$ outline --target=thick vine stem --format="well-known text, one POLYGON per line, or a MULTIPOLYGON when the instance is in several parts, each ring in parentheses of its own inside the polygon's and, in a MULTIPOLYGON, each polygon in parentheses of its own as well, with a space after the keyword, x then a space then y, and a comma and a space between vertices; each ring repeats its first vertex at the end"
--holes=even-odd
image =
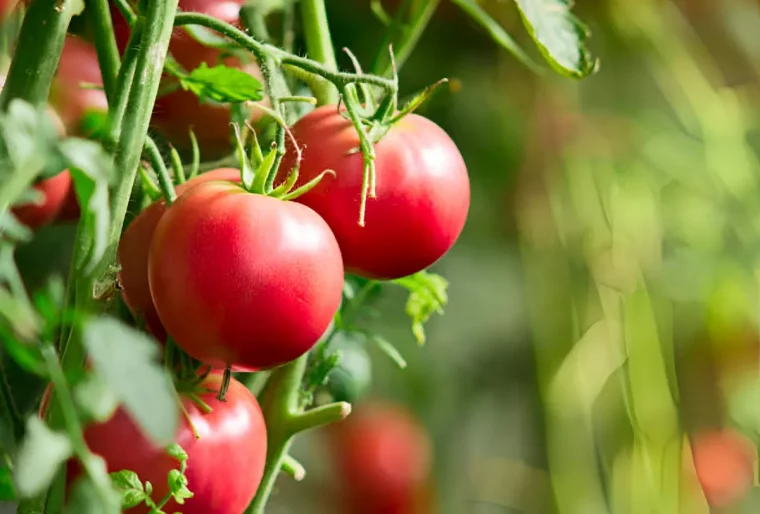
MULTIPOLYGON (((329 70, 337 71, 337 63, 328 24, 324 0, 301 0, 300 5, 302 22, 306 40, 307 52, 311 58, 321 63, 329 70)), ((315 86, 313 93, 317 98, 319 105, 337 104, 338 100, 337 91, 324 81, 319 81, 315 86)))
POLYGON ((64 44, 66 32, 75 10, 76 0, 59 0, 58 2, 46 1, 32 2, 27 11, 18 38, 15 54, 10 66, 0 98, 0 109, 6 110, 12 99, 19 98, 38 106, 44 105, 48 100, 51 84, 64 44))
POLYGON ((245 514, 263 514, 279 473, 288 455, 294 436, 300 432, 345 419, 351 413, 351 404, 344 402, 334 403, 309 411, 303 412, 300 395, 303 377, 308 361, 308 353, 303 356, 273 371, 262 394, 261 403, 268 429, 268 454, 263 478, 255 497, 245 514))
POLYGON ((174 26, 195 25, 200 25, 215 31, 230 39, 239 45, 255 54, 263 53, 272 57, 278 66, 290 65, 326 79, 341 90, 349 83, 364 83, 382 88, 389 93, 397 93, 397 86, 394 80, 372 75, 361 75, 330 70, 322 64, 312 60, 294 55, 272 45, 262 43, 233 26, 210 16, 198 13, 183 12, 177 15, 174 26))

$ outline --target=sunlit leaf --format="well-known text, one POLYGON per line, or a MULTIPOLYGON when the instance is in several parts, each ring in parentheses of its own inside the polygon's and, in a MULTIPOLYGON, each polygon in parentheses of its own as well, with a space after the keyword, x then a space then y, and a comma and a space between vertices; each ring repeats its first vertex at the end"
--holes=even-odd
POLYGON ((523 22, 547 61, 557 72, 572 78, 583 78, 592 74, 598 68, 598 60, 592 56, 586 46, 586 41, 590 34, 588 28, 571 13, 572 0, 515 0, 522 16, 523 22))
POLYGON ((156 444, 164 446, 172 442, 178 426, 178 407, 173 384, 169 376, 159 362, 159 345, 146 335, 114 319, 105 317, 89 321, 85 326, 83 340, 95 370, 107 381, 112 391, 143 430, 156 444))
POLYGON ((67 436, 52 431, 36 416, 28 417, 26 435, 17 455, 13 472, 15 485, 20 497, 32 497, 44 491, 52 481, 58 469, 72 454, 71 444, 67 436))
POLYGON ((396 280, 392 282, 407 289, 410 294, 406 306, 406 312, 412 321, 412 330, 418 342, 422 345, 426 339, 424 325, 432 314, 437 313, 441 314, 448 301, 447 292, 448 282, 442 276, 425 271, 421 271, 413 275, 396 280))
POLYGON ((221 65, 210 67, 204 63, 180 79, 183 89, 191 91, 202 99, 209 99, 217 102, 234 103, 249 101, 257 101, 262 99, 262 85, 255 77, 241 70, 221 65))
POLYGON ((128 470, 124 470, 110 474, 111 480, 114 487, 121 497, 121 504, 123 509, 128 509, 137 506, 144 502, 147 497, 144 487, 138 476, 134 471, 128 470))

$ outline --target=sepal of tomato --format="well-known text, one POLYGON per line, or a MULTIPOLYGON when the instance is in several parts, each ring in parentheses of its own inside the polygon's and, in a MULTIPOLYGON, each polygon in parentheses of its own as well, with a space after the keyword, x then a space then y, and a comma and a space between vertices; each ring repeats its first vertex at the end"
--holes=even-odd
POLYGON ((343 267, 338 244, 326 223, 312 210, 300 204, 246 191, 243 187, 227 182, 207 182, 191 189, 170 206, 157 226, 149 254, 149 275, 150 291, 161 322, 178 346, 197 360, 217 368, 232 367, 251 370, 268 369, 288 362, 302 355, 312 347, 329 327, 341 302, 343 282, 343 267))
MULTIPOLYGON (((253 498, 263 475, 267 449, 266 427, 260 407, 252 393, 236 380, 232 379, 224 402, 218 400, 215 392, 199 394, 200 398, 212 408, 211 413, 205 413, 190 399, 182 400, 189 417, 182 417, 175 440, 188 455, 186 475, 193 497, 186 500, 184 505, 178 505, 172 500, 162 509, 166 512, 181 512, 185 514, 208 514, 213 513, 242 514, 253 498)), ((104 423, 87 426, 84 433, 85 441, 92 452, 104 458, 109 472, 128 470, 135 471, 143 482, 148 481, 153 485, 153 500, 159 502, 168 492, 167 476, 170 470, 178 468, 178 463, 162 448, 158 448, 145 437, 126 411, 118 409, 112 418, 104 423)), ((206 378, 200 386, 216 392, 221 385, 222 376, 215 372, 206 378)), ((67 483, 69 487, 82 473, 76 461, 71 461, 68 466, 67 483)), ((148 510, 144 505, 126 511, 131 514, 147 514, 148 510)))
MULTIPOLYGON (((334 106, 323 106, 304 116, 293 126, 292 131, 302 150, 299 184, 306 183, 328 168, 335 172, 336 180, 326 180, 296 200, 319 213, 330 226, 340 244, 346 271, 365 277, 376 279, 393 279, 413 274, 434 264, 453 246, 465 225, 470 203, 470 185, 465 163, 455 144, 443 130, 431 121, 415 114, 409 114, 393 125, 375 146, 376 196, 367 200, 365 227, 358 225, 360 201, 364 176, 364 162, 362 154, 356 151, 360 143, 354 125, 334 106)), ((287 169, 294 165, 295 153, 290 151, 282 163, 287 169)))
MULTIPOLYGON (((148 278, 148 260, 150 245, 157 226, 166 210, 165 201, 159 201, 152 204, 136 217, 126 229, 119 243, 117 257, 120 268, 118 277, 122 292, 123 300, 134 316, 143 321, 146 327, 159 341, 164 342, 166 338, 166 332, 159 318, 151 296, 148 278)), ((197 176, 182 184, 176 186, 175 191, 179 197, 193 187, 204 182, 213 180, 240 181, 240 171, 233 168, 220 168, 197 176)))

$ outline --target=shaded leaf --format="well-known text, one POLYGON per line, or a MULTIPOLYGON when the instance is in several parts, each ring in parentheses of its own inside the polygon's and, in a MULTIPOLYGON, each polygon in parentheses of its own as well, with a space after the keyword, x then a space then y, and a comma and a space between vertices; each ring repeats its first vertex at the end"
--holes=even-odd
POLYGON ((88 419, 97 422, 103 422, 108 420, 112 416, 118 405, 118 400, 111 391, 104 379, 97 373, 89 373, 86 378, 77 384, 73 391, 75 400, 80 408, 86 412, 88 419))
POLYGON ((209 99, 217 102, 234 103, 249 101, 257 101, 262 99, 262 85, 256 78, 242 70, 221 65, 210 67, 203 63, 186 76, 180 78, 183 89, 191 91, 201 99, 209 99))
POLYGON ((51 483, 58 469, 72 454, 71 444, 67 436, 52 431, 35 415, 28 417, 26 434, 16 458, 13 474, 15 483, 19 496, 23 498, 32 497, 44 491, 51 483))
POLYGON ((392 282, 407 289, 410 294, 406 306, 406 312, 412 321, 412 330, 418 342, 423 345, 426 338, 424 330, 424 325, 433 313, 441 314, 448 300, 447 293, 448 282, 441 276, 424 270, 413 275, 396 280, 392 282))
POLYGON ((112 318, 103 317, 89 321, 85 326, 83 339, 94 368, 108 383, 112 391, 143 430, 157 445, 164 446, 172 442, 178 426, 178 407, 172 382, 165 369, 159 363, 159 345, 148 336, 112 318))
POLYGON ((560 74, 577 79, 586 77, 595 72, 598 66, 598 60, 592 56, 586 46, 586 41, 590 34, 588 28, 571 13, 572 0, 515 0, 521 14, 523 22, 546 60, 560 74))
MULTIPOLYGON (((99 494, 92 481, 87 476, 75 481, 71 490, 71 494, 67 495, 68 499, 64 510, 64 514, 120 514, 121 511, 118 492, 112 489, 104 490, 104 494, 108 494, 107 498, 102 498, 99 494)), ((102 472, 105 473, 105 463, 97 465, 98 469, 102 468, 102 472)))
POLYGON ((5 502, 15 500, 17 496, 13 480, 12 472, 9 467, 6 465, 0 467, 0 501, 5 502))

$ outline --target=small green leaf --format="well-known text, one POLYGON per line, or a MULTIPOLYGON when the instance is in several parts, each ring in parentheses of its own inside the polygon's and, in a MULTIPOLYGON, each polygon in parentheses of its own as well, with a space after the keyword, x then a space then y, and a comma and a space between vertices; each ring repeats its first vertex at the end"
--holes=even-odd
POLYGON ((518 61, 533 71, 539 73, 544 70, 535 61, 531 59, 498 22, 491 17, 475 0, 452 0, 453 3, 457 5, 476 22, 485 29, 494 41, 518 59, 518 61))
POLYGON ((103 422, 108 420, 112 416, 118 405, 118 400, 111 391, 106 382, 98 373, 89 373, 74 389, 74 396, 78 406, 85 412, 90 420, 97 422, 103 422))
POLYGON ((94 369, 106 380, 115 395, 145 432, 157 445, 164 446, 169 444, 173 441, 179 422, 178 407, 172 382, 164 367, 159 364, 159 345, 148 336, 112 318, 103 317, 91 320, 85 326, 83 337, 84 344, 92 361, 94 369))
POLYGON ((234 103, 249 101, 257 101, 262 99, 262 85, 255 77, 241 70, 221 65, 210 67, 203 63, 186 76, 180 78, 183 89, 191 91, 201 99, 209 99, 217 102, 234 103))
POLYGON ((447 292, 448 282, 442 276, 425 271, 421 271, 413 275, 396 280, 392 282, 407 289, 410 293, 406 306, 406 313, 412 320, 412 330, 419 344, 425 344, 425 336, 424 325, 433 313, 441 314, 448 301, 447 292))
POLYGON ((381 336, 375 334, 370 337, 371 341, 373 341, 383 353, 390 357, 399 368, 404 369, 407 367, 407 363, 402 355, 394 345, 381 336))
POLYGON ((167 448, 167 453, 172 457, 181 463, 188 461, 188 456, 184 449, 179 445, 175 443, 171 443, 167 448))
POLYGON ((524 24, 548 63, 559 73, 569 77, 578 79, 586 77, 595 72, 598 66, 598 60, 592 56, 586 46, 586 41, 590 34, 588 28, 571 13, 572 0, 515 0, 521 14, 524 24))
POLYGON ((176 503, 183 505, 185 500, 193 497, 193 493, 187 488, 188 482, 186 476, 176 469, 171 469, 168 475, 168 482, 169 490, 176 503))
POLYGON ((58 469, 72 454, 72 448, 67 436, 52 431, 36 416, 30 416, 27 421, 26 435, 22 443, 15 461, 15 465, 13 473, 15 483, 19 496, 23 498, 33 497, 46 489, 52 481, 58 469))
POLYGON ((144 502, 147 497, 142 483, 136 473, 130 470, 124 470, 110 474, 111 481, 114 488, 121 496, 121 501, 122 509, 128 509, 137 506, 144 502))

